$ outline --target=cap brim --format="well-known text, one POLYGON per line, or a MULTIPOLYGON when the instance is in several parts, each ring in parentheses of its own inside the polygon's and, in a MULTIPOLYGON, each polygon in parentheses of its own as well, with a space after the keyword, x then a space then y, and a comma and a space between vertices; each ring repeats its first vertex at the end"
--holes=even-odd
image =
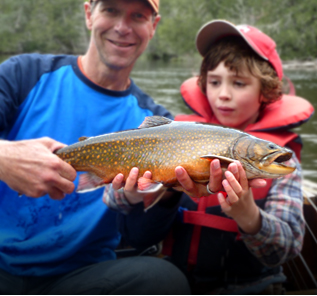
POLYGON ((150 4, 154 11, 154 12, 158 13, 159 10, 159 6, 158 1, 152 0, 147 0, 149 4, 150 4))
POLYGON ((220 39, 227 36, 238 36, 242 37, 253 50, 261 57, 266 60, 268 59, 261 54, 261 53, 254 44, 251 44, 249 40, 247 40, 243 34, 237 29, 235 25, 227 21, 223 20, 218 20, 216 21, 212 21, 208 23, 201 27, 196 36, 196 46, 199 53, 204 57, 209 50, 211 45, 220 39))

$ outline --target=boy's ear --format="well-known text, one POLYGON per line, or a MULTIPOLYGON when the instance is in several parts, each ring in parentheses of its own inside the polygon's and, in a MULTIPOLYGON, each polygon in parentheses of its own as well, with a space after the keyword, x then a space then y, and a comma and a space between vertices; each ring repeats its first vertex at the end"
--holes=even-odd
POLYGON ((260 97, 259 102, 262 103, 268 103, 269 100, 261 94, 260 97))

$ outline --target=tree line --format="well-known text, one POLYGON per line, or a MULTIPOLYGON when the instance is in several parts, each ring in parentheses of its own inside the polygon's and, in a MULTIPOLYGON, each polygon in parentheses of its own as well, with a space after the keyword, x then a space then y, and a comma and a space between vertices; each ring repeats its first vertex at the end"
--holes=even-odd
MULTIPOLYGON (((311 0, 221 0, 161 0, 160 13, 162 17, 155 36, 147 51, 147 55, 154 59, 168 59, 172 57, 183 57, 196 53, 194 41, 196 33, 205 22, 215 19, 224 19, 237 24, 249 24, 257 27, 270 36, 276 41, 279 53, 283 60, 297 59, 302 60, 311 60, 317 58, 317 0, 311 0)), ((89 32, 85 27, 83 6, 84 0, 0 0, 0 54, 15 54, 27 52, 58 53, 80 54, 85 52, 89 41, 89 32)))

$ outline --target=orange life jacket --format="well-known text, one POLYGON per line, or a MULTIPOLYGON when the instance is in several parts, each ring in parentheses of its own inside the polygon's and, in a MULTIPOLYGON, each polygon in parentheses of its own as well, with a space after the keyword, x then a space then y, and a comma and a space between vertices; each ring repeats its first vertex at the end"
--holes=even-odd
MULTIPOLYGON (((278 101, 267 106, 262 112, 261 117, 256 123, 248 125, 244 132, 246 132, 260 138, 271 141, 281 146, 289 146, 295 153, 299 160, 301 146, 298 142, 298 136, 289 129, 299 126, 309 120, 309 118, 314 114, 314 108, 310 102, 303 98, 297 96, 283 95, 281 100, 278 101)), ((180 89, 183 99, 188 107, 196 113, 194 114, 182 114, 175 117, 175 121, 193 121, 220 124, 216 117, 214 116, 206 96, 202 93, 197 83, 197 77, 187 79, 182 85, 180 89)))
MULTIPOLYGON (((263 111, 261 118, 256 123, 248 125, 244 131, 255 136, 275 143, 281 146, 288 146, 295 152, 298 159, 300 160, 300 153, 302 145, 299 136, 288 130, 302 124, 308 120, 313 115, 314 109, 312 105, 306 100, 297 96, 283 95, 282 99, 267 106, 263 111)), ((238 232, 238 224, 232 219, 206 213, 206 207, 219 206, 216 194, 204 197, 191 199, 198 203, 197 211, 193 211, 187 210, 183 211, 183 223, 195 224, 188 259, 189 267, 196 264, 200 238, 201 226, 209 227, 231 232, 238 232)), ((220 124, 213 113, 206 97, 201 91, 197 83, 197 77, 186 80, 181 86, 181 93, 186 105, 197 114, 177 115, 175 121, 193 121, 220 124)), ((254 199, 257 200, 265 199, 273 181, 268 178, 266 187, 257 189, 252 188, 254 199)), ((164 241, 163 248, 163 254, 170 255, 172 250, 173 240, 172 241, 172 234, 164 241)))

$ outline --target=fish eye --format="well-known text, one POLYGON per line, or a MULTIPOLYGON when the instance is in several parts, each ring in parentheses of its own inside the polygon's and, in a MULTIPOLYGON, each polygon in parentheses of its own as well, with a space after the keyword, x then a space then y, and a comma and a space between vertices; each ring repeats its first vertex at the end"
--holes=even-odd
POLYGON ((276 145, 272 143, 269 143, 268 146, 269 149, 276 149, 276 145))

